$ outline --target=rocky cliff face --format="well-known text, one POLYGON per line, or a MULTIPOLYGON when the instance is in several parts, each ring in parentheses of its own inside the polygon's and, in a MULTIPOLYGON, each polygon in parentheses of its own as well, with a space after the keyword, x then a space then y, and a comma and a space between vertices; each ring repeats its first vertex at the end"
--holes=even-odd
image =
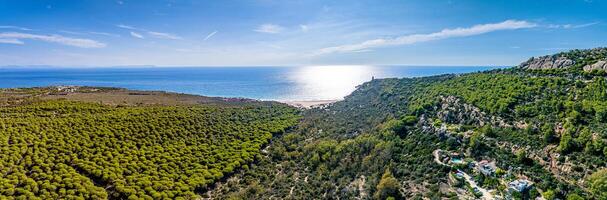
POLYGON ((520 64, 519 67, 523 68, 524 69, 562 69, 567 68, 575 64, 575 61, 571 59, 565 57, 553 55, 548 55, 550 56, 545 56, 534 58, 532 58, 527 61, 520 64))
POLYGON ((602 61, 597 61, 597 62, 593 64, 587 65, 583 67, 584 71, 588 71, 599 70, 607 71, 607 61, 605 60, 600 60, 602 61))

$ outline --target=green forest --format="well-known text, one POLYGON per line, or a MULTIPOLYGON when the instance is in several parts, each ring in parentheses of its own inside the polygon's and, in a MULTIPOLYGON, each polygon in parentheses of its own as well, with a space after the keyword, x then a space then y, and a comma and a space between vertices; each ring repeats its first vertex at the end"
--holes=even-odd
POLYGON ((277 104, 266 106, 255 105, 223 106, 112 106, 63 100, 51 100, 34 102, 0 108, 0 199, 188 199, 193 199, 215 182, 239 169, 245 169, 260 156, 260 148, 267 145, 273 134, 279 134, 297 123, 298 117, 296 110, 285 105, 277 104))
POLYGON ((556 55, 575 58, 589 54, 570 70, 528 70, 515 67, 460 75, 445 75, 417 78, 382 79, 364 83, 342 101, 323 107, 305 111, 303 120, 296 129, 275 139, 269 157, 263 159, 249 170, 235 175, 237 181, 228 181, 214 192, 226 199, 262 199, 272 197, 283 199, 305 199, 310 198, 331 199, 337 197, 350 199, 462 199, 462 189, 473 198, 479 198, 473 188, 450 183, 449 176, 458 170, 475 174, 473 178, 479 186, 490 190, 492 195, 515 199, 531 199, 541 196, 545 199, 607 199, 607 131, 606 116, 607 84, 605 74, 581 72, 582 64, 607 57, 603 49, 577 50, 556 55), (497 172, 493 175, 483 175, 465 166, 442 166, 433 161, 433 151, 438 149, 464 154, 467 160, 490 160, 496 163, 497 172), (522 192, 510 192, 507 183, 519 179, 534 182, 533 187, 522 192), (447 96, 456 99, 455 103, 446 102, 447 96))
POLYGON ((39 99, 40 89, 26 90, 28 102, 11 96, 0 109, 0 174, 0 199, 266 199, 480 199, 489 196, 499 199, 534 199, 540 197, 549 200, 607 199, 607 73, 582 71, 585 65, 607 58, 607 51, 600 49, 576 50, 553 55, 574 60, 576 64, 566 69, 539 70, 516 67, 456 75, 449 74, 428 77, 376 79, 362 84, 342 101, 309 109, 300 109, 273 102, 249 102, 170 105, 107 104, 61 99, 39 99))

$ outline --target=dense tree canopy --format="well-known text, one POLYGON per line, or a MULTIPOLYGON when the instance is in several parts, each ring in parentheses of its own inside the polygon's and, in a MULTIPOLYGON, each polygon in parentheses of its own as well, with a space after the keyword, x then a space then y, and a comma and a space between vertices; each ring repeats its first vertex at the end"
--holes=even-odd
POLYGON ((0 108, 0 198, 8 197, 42 199, 104 199, 108 198, 137 199, 167 199, 192 198, 208 186, 236 169, 253 161, 259 156, 261 147, 267 143, 274 133, 279 133, 297 122, 296 110, 277 104, 269 106, 142 106, 112 106, 56 100, 0 108))
POLYGON ((607 199, 607 169, 602 169, 592 174, 588 179, 589 185, 591 190, 595 196, 599 199, 607 199))
MULTIPOLYGON (((101 199, 106 198, 158 199, 190 198, 205 192, 209 185, 228 175, 232 176, 202 196, 221 199, 354 199, 390 199, 403 197, 409 199, 454 199, 463 192, 454 188, 465 184, 449 184, 456 169, 471 174, 475 171, 465 164, 449 166, 437 163, 434 154, 440 150, 464 157, 463 162, 489 160, 496 165, 495 176, 476 173, 473 177, 480 187, 488 188, 503 196, 509 193, 507 182, 522 178, 533 182, 533 188, 523 194, 511 194, 516 198, 542 196, 546 199, 605 199, 607 142, 607 81, 604 72, 580 72, 583 65, 607 57, 607 51, 573 51, 557 55, 574 58, 576 64, 570 69, 541 71, 512 68, 458 75, 444 75, 418 78, 376 79, 361 85, 342 101, 305 111, 297 126, 283 134, 278 134, 260 155, 260 149, 276 133, 294 125, 298 119, 293 109, 277 104, 233 106, 122 106, 114 107, 64 101, 49 101, 0 109, 0 147, 3 153, 0 158, 0 197, 77 198, 101 199), (239 166, 245 169, 234 173, 239 166)), ((471 199, 480 194, 466 184, 471 199)))
MULTIPOLYGON (((226 186, 215 191, 223 197, 263 198, 267 197, 302 198, 323 194, 322 198, 334 197, 371 199, 377 194, 381 194, 385 184, 381 184, 386 166, 392 166, 391 174, 399 184, 398 194, 408 198, 454 198, 454 194, 440 191, 440 184, 448 184, 447 175, 450 169, 435 163, 432 154, 437 148, 463 153, 477 161, 486 159, 495 161, 501 175, 508 174, 526 177, 535 184, 530 195, 559 199, 582 197, 586 198, 590 195, 589 188, 579 181, 607 164, 606 156, 607 127, 604 118, 607 85, 603 76, 579 76, 571 77, 548 74, 540 75, 518 69, 503 69, 462 75, 448 75, 419 78, 387 79, 376 80, 362 84, 350 95, 343 100, 326 107, 306 111, 303 120, 295 131, 277 139, 270 149, 272 156, 238 176, 240 182, 228 182, 226 186), (453 114, 454 119, 444 120, 440 117, 459 110, 444 102, 447 96, 461 101, 462 112, 453 114), (248 196, 249 184, 263 184, 262 192, 248 196), (568 168, 562 166, 573 166, 565 172, 559 170, 568 168), (556 164, 555 168, 550 167, 551 162, 556 164)), ((514 178, 503 180, 497 178, 485 177, 479 182, 482 186, 506 192, 503 182, 514 178)))

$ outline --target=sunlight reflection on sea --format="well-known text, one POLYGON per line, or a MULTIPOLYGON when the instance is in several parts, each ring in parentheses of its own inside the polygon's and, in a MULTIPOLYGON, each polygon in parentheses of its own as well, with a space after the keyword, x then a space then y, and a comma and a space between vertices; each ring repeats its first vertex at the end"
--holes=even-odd
POLYGON ((344 66, 314 66, 300 67, 289 74, 288 78, 296 84, 291 93, 291 99, 310 100, 336 100, 341 99, 345 96, 354 91, 356 86, 364 82, 369 81, 375 76, 379 76, 381 72, 369 66, 353 65, 344 66))
POLYGON ((334 100, 342 99, 353 91, 357 86, 374 78, 411 77, 427 76, 448 73, 464 73, 492 69, 491 67, 456 66, 380 66, 348 65, 330 66, 312 66, 290 67, 283 66, 265 67, 248 66, 238 67, 143 67, 139 68, 119 67, 93 68, 76 68, 54 67, 45 68, 9 67, 0 68, 0 88, 31 87, 62 85, 117 87, 139 90, 158 90, 209 96, 232 97, 240 97, 264 100, 299 101, 334 100))

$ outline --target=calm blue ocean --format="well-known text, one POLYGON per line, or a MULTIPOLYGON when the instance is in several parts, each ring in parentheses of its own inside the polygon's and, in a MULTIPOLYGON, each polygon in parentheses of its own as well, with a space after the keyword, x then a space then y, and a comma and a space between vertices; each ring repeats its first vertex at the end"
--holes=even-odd
POLYGON ((159 90, 208 96, 241 97, 268 100, 333 100, 342 98, 354 90, 357 85, 375 78, 406 77, 416 77, 452 73, 464 73, 495 69, 491 67, 466 67, 384 66, 316 66, 314 67, 160 67, 138 68, 22 68, 12 67, 0 68, 0 88, 7 88, 64 85, 99 86, 118 87, 140 90, 159 90))

